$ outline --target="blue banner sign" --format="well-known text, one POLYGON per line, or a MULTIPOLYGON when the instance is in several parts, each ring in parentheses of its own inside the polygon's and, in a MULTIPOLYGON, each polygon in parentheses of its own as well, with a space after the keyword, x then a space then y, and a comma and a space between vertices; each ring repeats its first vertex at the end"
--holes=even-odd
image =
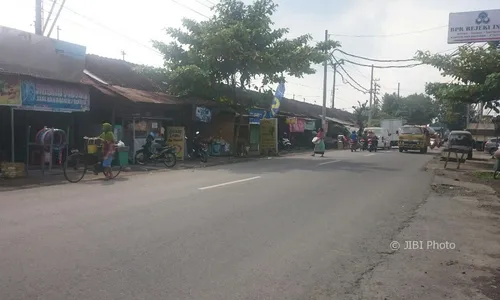
POLYGON ((264 118, 266 112, 262 109, 250 109, 249 112, 250 117, 249 118, 249 124, 255 124, 259 125, 260 124, 260 120, 264 118))
POLYGON ((285 89, 285 85, 283 82, 279 84, 275 92, 275 94, 274 98, 272 102, 271 109, 271 113, 272 117, 276 117, 280 109, 280 103, 283 98, 284 98, 285 89))
POLYGON ((90 111, 90 96, 88 87, 76 84, 60 83, 45 83, 34 81, 22 81, 21 88, 22 108, 27 109, 41 111, 66 112, 73 112, 90 111))

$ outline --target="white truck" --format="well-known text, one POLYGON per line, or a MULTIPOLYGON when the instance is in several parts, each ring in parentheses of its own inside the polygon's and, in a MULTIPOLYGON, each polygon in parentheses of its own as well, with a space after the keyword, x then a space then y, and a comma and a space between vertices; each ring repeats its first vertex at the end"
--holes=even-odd
POLYGON ((391 146, 396 146, 398 145, 399 135, 399 130, 403 125, 403 120, 401 119, 385 119, 381 120, 381 127, 388 130, 388 131, 391 135, 390 134, 391 142, 391 146))

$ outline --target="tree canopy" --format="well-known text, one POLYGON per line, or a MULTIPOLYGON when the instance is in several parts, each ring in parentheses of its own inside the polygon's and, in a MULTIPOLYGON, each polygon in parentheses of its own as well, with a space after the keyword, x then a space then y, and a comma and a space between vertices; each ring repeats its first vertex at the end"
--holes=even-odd
POLYGON ((153 41, 153 46, 164 55, 164 69, 169 93, 181 96, 199 96, 212 99, 223 98, 228 99, 234 103, 242 100, 237 95, 236 90, 251 90, 269 93, 269 84, 278 83, 287 76, 300 77, 307 74, 314 74, 315 70, 312 65, 323 62, 329 50, 340 46, 338 42, 319 43, 315 45, 310 44, 312 37, 308 34, 293 38, 284 37, 290 32, 287 28, 273 28, 272 17, 278 6, 271 0, 258 0, 248 5, 238 0, 223 0, 213 7, 214 15, 207 20, 199 22, 188 19, 182 20, 182 28, 166 28, 167 35, 174 40, 169 44, 159 41, 153 41), (221 95, 220 91, 229 91, 221 95))
POLYGON ((424 63, 435 67, 441 71, 443 76, 453 79, 452 83, 428 83, 426 86, 426 93, 433 96, 440 101, 449 101, 453 103, 486 103, 486 108, 492 108, 498 112, 500 93, 500 51, 498 47, 498 43, 491 43, 481 47, 470 45, 460 46, 455 53, 444 55, 420 51, 417 52, 416 58, 424 63))
POLYGON ((428 124, 438 117, 438 105, 432 98, 424 94, 414 94, 403 97, 398 97, 396 93, 390 94, 383 94, 382 101, 381 110, 380 114, 382 118, 400 118, 404 119, 411 124, 428 124))

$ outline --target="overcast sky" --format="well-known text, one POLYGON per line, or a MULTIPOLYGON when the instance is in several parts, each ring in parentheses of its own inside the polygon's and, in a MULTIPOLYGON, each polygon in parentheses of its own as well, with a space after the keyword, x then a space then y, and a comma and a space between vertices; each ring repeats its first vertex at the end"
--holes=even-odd
MULTIPOLYGON (((343 51, 375 59, 410 59, 418 49, 450 53, 458 46, 447 44, 447 25, 449 12, 473 11, 500 8, 500 0, 349 0, 275 0, 279 7, 274 19, 277 26, 290 28, 290 37, 310 33, 316 41, 323 40, 325 28, 332 34, 330 38, 341 42, 343 51)), ((126 60, 141 64, 162 65, 161 56, 151 48, 151 39, 166 40, 163 27, 178 27, 183 17, 202 20, 212 13, 208 7, 217 0, 67 0, 58 22, 61 39, 87 46, 87 53, 120 59, 122 49, 127 53, 126 60)), ((399 81, 402 95, 424 92, 425 81, 443 81, 437 70, 426 66, 407 69, 375 69, 374 77, 380 80, 381 92, 396 92, 399 81)), ((35 0, 0 0, 0 25, 34 32, 35 0)), ((301 78, 289 78, 284 96, 318 104, 322 103, 323 70, 319 65, 317 74, 301 78)), ((367 100, 368 96, 347 85, 337 76, 337 83, 335 107, 349 109, 359 101, 367 100)), ((370 68, 346 64, 345 69, 362 87, 369 88, 370 68)), ((328 74, 328 105, 331 101, 332 81, 332 70, 328 74)), ((48 12, 53 0, 44 0, 44 10, 48 12)), ((367 62, 357 59, 350 59, 362 63, 367 62)), ((56 38, 56 29, 51 35, 56 38)))

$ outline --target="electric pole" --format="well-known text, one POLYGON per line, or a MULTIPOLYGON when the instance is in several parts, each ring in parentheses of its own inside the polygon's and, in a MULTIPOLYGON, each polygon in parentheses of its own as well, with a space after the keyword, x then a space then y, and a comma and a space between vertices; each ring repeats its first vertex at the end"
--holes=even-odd
POLYGON ((323 91, 323 96, 322 117, 322 128, 326 127, 325 126, 326 120, 326 110, 327 90, 327 81, 328 65, 328 61, 326 45, 328 42, 329 37, 328 30, 325 30, 325 49, 324 53, 325 55, 324 66, 324 70, 323 91))
POLYGON ((399 100, 400 96, 400 83, 398 83, 397 93, 397 97, 399 100))
POLYGON ((57 40, 61 39, 60 38, 60 33, 61 29, 58 25, 56 29, 57 36, 57 40))
POLYGON ((35 7, 36 11, 35 30, 35 34, 38 35, 43 35, 42 24, 42 0, 36 0, 36 5, 35 7))
POLYGON ((334 69, 333 78, 332 94, 332 98, 331 107, 333 110, 335 103, 335 96, 336 82, 337 64, 335 64, 337 63, 333 64, 333 71, 334 69))
POLYGON ((123 60, 125 61, 126 52, 123 50, 121 51, 122 59, 123 60))
POLYGON ((372 110, 373 94, 374 88, 373 90, 374 77, 373 79, 374 73, 374 65, 372 65, 371 68, 371 72, 370 87, 370 91, 369 106, 368 125, 368 127, 370 127, 372 122, 372 110))

